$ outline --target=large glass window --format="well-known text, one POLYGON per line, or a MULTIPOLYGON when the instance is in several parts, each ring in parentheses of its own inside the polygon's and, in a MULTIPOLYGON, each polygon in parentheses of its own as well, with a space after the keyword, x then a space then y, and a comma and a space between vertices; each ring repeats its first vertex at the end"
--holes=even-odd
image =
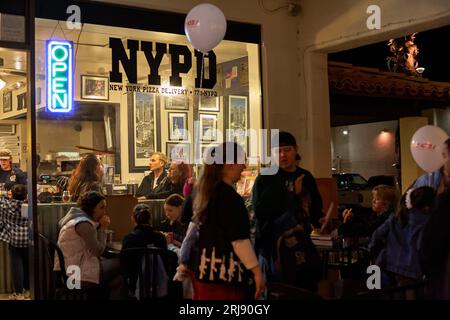
POLYGON ((222 41, 214 51, 215 55, 202 59, 201 54, 195 53, 185 36, 172 34, 89 24, 83 24, 81 29, 68 30, 64 21, 37 19, 36 24, 37 87, 38 105, 38 152, 43 160, 39 174, 70 174, 73 165, 84 152, 95 152, 101 155, 103 162, 122 182, 141 181, 148 166, 150 154, 155 151, 163 152, 170 158, 176 155, 179 159, 193 163, 199 158, 206 145, 218 143, 231 136, 245 147, 250 158, 256 158, 258 153, 258 142, 251 144, 241 131, 261 128, 261 93, 258 45, 231 41, 222 41), (50 40, 68 40, 73 42, 74 81, 73 90, 73 110, 69 113, 50 113, 46 99, 46 67, 49 63, 46 54, 46 43, 50 40), (227 128, 235 131, 227 133, 227 128))
POLYGON ((28 244, 26 238, 28 231, 28 220, 21 217, 21 208, 20 203, 10 199, 23 200, 26 196, 27 174, 27 143, 27 102, 27 52, 0 47, 0 176, 0 297, 7 298, 24 297, 23 292, 27 291, 26 296, 28 296, 29 283, 28 278, 28 244))
MULTIPOLYGON (((152 224, 156 225, 164 218, 163 207, 164 200, 146 200, 133 197, 135 190, 150 170, 149 162, 153 152, 161 152, 168 156, 167 169, 171 161, 177 160, 192 164, 192 171, 197 175, 203 149, 228 139, 241 143, 256 166, 259 152, 259 141, 246 137, 247 129, 261 129, 261 97, 259 48, 257 44, 230 41, 223 41, 206 58, 194 51, 185 36, 165 33, 89 24, 83 24, 81 29, 68 30, 65 21, 36 19, 36 86, 37 108, 37 151, 42 160, 38 169, 39 221, 38 230, 54 243, 58 237, 58 222, 74 204, 74 196, 63 192, 74 169, 86 153, 93 153, 99 157, 103 166, 102 190, 107 196, 107 212, 111 219, 112 240, 120 242, 133 227, 130 217, 133 206, 139 201, 145 201, 152 209, 152 224)), ((249 183, 239 189, 242 194, 252 189, 249 183)))

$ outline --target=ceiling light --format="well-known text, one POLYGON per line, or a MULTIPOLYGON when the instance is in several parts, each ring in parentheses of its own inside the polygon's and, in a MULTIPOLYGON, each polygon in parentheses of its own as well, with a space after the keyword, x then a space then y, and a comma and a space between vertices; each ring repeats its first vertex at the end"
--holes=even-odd
POLYGON ((347 130, 343 130, 342 133, 344 135, 348 135, 349 131, 347 130))
POLYGON ((5 87, 6 83, 1 77, 0 79, 0 90, 1 90, 5 87))

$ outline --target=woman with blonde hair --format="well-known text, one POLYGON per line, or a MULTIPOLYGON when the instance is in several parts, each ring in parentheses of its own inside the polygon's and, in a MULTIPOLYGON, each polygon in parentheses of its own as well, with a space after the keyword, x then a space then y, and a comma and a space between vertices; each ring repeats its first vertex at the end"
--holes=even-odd
POLYGON ((205 161, 204 171, 194 190, 193 207, 193 221, 199 226, 198 239, 198 253, 194 271, 195 275, 193 283, 194 291, 194 299, 204 300, 244 300, 249 278, 245 278, 247 274, 251 274, 254 281, 255 289, 254 298, 259 299, 265 287, 265 281, 253 248, 250 241, 250 230, 249 217, 243 200, 233 187, 233 184, 237 182, 246 166, 246 159, 245 152, 237 143, 227 142, 209 149, 205 161))

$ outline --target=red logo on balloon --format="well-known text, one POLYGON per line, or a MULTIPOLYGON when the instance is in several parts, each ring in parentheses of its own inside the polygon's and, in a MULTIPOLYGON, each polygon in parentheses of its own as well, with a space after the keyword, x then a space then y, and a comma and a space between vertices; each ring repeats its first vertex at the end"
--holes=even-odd
POLYGON ((198 25, 199 21, 198 19, 192 19, 194 20, 190 20, 186 22, 186 25, 189 26, 194 26, 198 25))
POLYGON ((435 144, 424 142, 426 143, 421 142, 417 142, 412 145, 416 148, 421 149, 434 150, 437 146, 435 144))

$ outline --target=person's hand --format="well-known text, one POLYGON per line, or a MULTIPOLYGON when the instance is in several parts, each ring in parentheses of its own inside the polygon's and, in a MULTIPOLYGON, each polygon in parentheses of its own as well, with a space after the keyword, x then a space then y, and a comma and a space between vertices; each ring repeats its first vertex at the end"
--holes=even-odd
POLYGON ((301 175, 296 179, 294 184, 295 192, 296 194, 300 194, 302 191, 302 186, 303 188, 302 184, 304 176, 304 174, 301 175))
POLYGON ((187 266, 183 264, 181 264, 177 267, 176 272, 176 273, 173 279, 173 281, 183 281, 189 278, 189 271, 187 266))
POLYGON ((174 240, 173 233, 174 232, 167 232, 166 234, 165 232, 165 236, 166 238, 167 244, 172 244, 174 240))
POLYGON ((110 220, 109 216, 105 215, 101 217, 99 221, 100 227, 106 229, 110 224, 110 220))
POLYGON ((348 220, 353 216, 352 209, 345 209, 343 212, 343 222, 346 223, 347 223, 348 220))
POLYGON ((255 300, 258 300, 262 295, 265 290, 266 286, 265 280, 260 267, 259 265, 250 270, 253 272, 256 290, 254 296, 255 300))

